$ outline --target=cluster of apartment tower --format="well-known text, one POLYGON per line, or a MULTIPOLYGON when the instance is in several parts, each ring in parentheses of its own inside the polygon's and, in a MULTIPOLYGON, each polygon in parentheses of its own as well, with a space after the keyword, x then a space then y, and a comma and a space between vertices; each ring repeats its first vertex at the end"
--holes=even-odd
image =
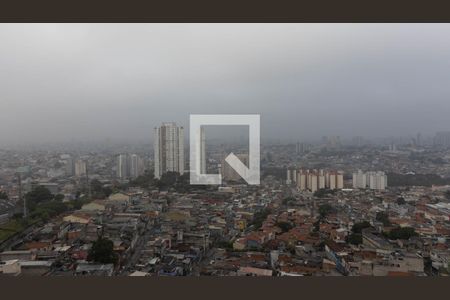
POLYGON ((375 190, 384 190, 387 186, 387 176, 384 172, 380 171, 374 172, 376 171, 364 172, 359 170, 353 174, 353 188, 364 189, 368 188, 375 190))
POLYGON ((61 154, 61 158, 65 163, 65 167, 66 175, 71 176, 75 175, 75 176, 79 177, 86 176, 87 172, 87 164, 85 160, 79 159, 75 160, 68 154, 63 154, 62 156, 61 154))
MULTIPOLYGON (((154 146, 155 177, 160 178, 165 172, 175 172, 183 175, 185 170, 184 147, 184 128, 176 125, 176 123, 170 122, 155 128, 154 135, 155 139, 154 146)), ((314 192, 320 189, 344 189, 344 174, 342 171, 317 169, 287 169, 287 184, 296 185, 300 191, 309 191, 314 192)), ((360 171, 353 173, 353 188, 364 189, 384 190, 387 186, 387 177, 384 172, 364 172, 360 171)), ((221 166, 221 171, 222 175, 225 180, 237 180, 241 177, 222 159, 221 166)), ((137 158, 131 160, 130 166, 133 171, 127 172, 125 166, 128 159, 119 155, 118 164, 118 173, 124 177, 122 174, 132 173, 132 175, 136 175, 137 169, 133 163, 137 158)), ((205 134, 202 127, 201 134, 200 159, 201 173, 206 174, 205 134)), ((240 160, 247 164, 248 162, 248 155, 238 155, 240 160)))
POLYGON ((295 184, 299 190, 303 191, 308 190, 314 192, 320 189, 343 189, 344 183, 343 172, 339 171, 318 170, 314 169, 313 170, 305 169, 287 169, 287 184, 295 184))

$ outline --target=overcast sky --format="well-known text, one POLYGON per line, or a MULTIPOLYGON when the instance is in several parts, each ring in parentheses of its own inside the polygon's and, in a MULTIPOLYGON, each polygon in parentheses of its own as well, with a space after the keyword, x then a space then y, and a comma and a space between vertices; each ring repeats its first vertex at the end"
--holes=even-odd
POLYGON ((112 139, 152 139, 152 128, 164 121, 174 121, 187 127, 190 113, 257 113, 261 114, 261 136, 269 138, 308 138, 329 135, 353 136, 360 135, 373 137, 401 135, 430 134, 442 130, 450 130, 450 24, 0 24, 0 143, 112 139))

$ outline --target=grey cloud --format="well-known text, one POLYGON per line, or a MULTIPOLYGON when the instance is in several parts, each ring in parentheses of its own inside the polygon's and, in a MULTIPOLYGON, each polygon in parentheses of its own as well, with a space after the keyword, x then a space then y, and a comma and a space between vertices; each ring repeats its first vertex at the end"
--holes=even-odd
POLYGON ((450 24, 0 24, 0 144, 28 141, 63 141, 77 139, 132 138, 151 139, 153 127, 164 121, 175 121, 187 127, 189 113, 261 113, 263 137, 290 138, 298 139, 333 134, 344 136, 362 135, 367 136, 404 135, 419 133, 431 134, 439 130, 450 130, 450 24))

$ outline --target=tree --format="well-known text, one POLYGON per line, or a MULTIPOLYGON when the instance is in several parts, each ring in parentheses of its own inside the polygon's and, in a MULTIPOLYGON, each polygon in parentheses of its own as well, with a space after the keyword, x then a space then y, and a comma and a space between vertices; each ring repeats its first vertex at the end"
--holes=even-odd
POLYGON ((153 172, 145 172, 144 174, 139 176, 131 181, 130 181, 129 185, 134 187, 136 187, 135 186, 143 188, 148 188, 155 183, 155 180, 153 172))
POLYGON ((3 191, 0 191, 0 199, 8 200, 9 199, 7 193, 3 191))
POLYGON ((95 198, 99 199, 103 199, 107 197, 112 193, 112 189, 109 187, 104 187, 102 183, 99 180, 95 179, 90 182, 91 188, 92 197, 95 198))
POLYGON ((173 189, 178 192, 183 193, 188 192, 192 190, 204 189, 208 189, 211 187, 208 185, 190 185, 190 177, 189 172, 181 175, 176 172, 168 172, 163 174, 159 180, 157 179, 152 180, 152 186, 154 186, 161 190, 173 189))
POLYGON ((83 205, 90 203, 90 200, 86 198, 82 197, 84 198, 79 198, 69 202, 68 204, 74 209, 77 210, 81 209, 83 205))
POLYGON ((400 239, 405 240, 407 240, 414 236, 415 236, 419 235, 416 233, 414 228, 410 227, 397 227, 393 229, 389 232, 390 233, 385 234, 389 239, 394 240, 400 239))
POLYGON ((445 195, 446 199, 450 200, 450 190, 447 190, 444 195, 445 195))
POLYGON ((396 186, 423 186, 442 185, 446 185, 450 183, 450 178, 444 178, 436 174, 406 174, 388 173, 387 175, 389 179, 389 185, 393 187, 396 186))
POLYGON ((56 161, 53 165, 54 168, 57 169, 58 169, 64 166, 64 164, 60 163, 62 162, 56 161))
POLYGON ((366 221, 362 221, 364 222, 356 223, 352 226, 352 232, 357 234, 361 234, 363 229, 371 227, 370 223, 366 221))
POLYGON ((396 202, 398 205, 402 205, 406 204, 406 202, 404 198, 402 197, 398 197, 400 198, 397 198, 396 202))
POLYGON ((320 189, 314 192, 314 197, 321 198, 331 195, 334 195, 335 193, 335 191, 331 189, 320 189))
POLYGON ((319 210, 320 218, 324 218, 331 213, 334 212, 334 208, 329 204, 324 204, 319 206, 319 210))
POLYGON ((320 219, 318 220, 317 221, 313 223, 313 232, 318 233, 320 230, 320 219))
POLYGON ((60 201, 49 201, 47 202, 39 203, 32 211, 30 215, 33 218, 37 218, 43 221, 47 221, 51 218, 56 216, 66 211, 68 207, 67 206, 66 204, 60 201))
POLYGON ((282 202, 283 205, 289 205, 291 203, 295 203, 296 199, 293 197, 287 197, 283 199, 282 202))
POLYGON ((51 193, 46 187, 42 186, 37 186, 36 188, 24 195, 27 202, 27 206, 32 210, 40 203, 46 202, 54 199, 54 197, 51 193))
POLYGON ((103 198, 105 197, 103 193, 103 185, 98 179, 94 179, 90 181, 91 192, 94 198, 103 198))
POLYGON ((356 245, 362 244, 363 240, 362 239, 362 234, 360 233, 351 233, 347 238, 347 242, 351 244, 356 245))
POLYGON ((281 229, 283 233, 288 231, 294 227, 288 222, 277 222, 275 225, 281 229))
POLYGON ((388 214, 384 212, 378 212, 376 216, 376 220, 383 223, 384 226, 390 226, 391 224, 390 220, 389 219, 388 214))
POLYGON ((88 260, 103 264, 114 263, 114 265, 117 261, 117 257, 115 253, 114 252, 113 242, 110 240, 106 238, 99 237, 93 244, 88 254, 88 260))
POLYGON ((267 208, 263 209, 265 210, 261 210, 255 213, 255 216, 254 214, 252 225, 254 225, 255 229, 259 229, 262 225, 262 223, 266 220, 267 216, 271 213, 271 210, 267 208))
POLYGON ((14 213, 11 218, 15 220, 19 220, 23 218, 23 213, 21 212, 17 212, 19 213, 14 213))
POLYGON ((177 182, 179 175, 177 172, 167 172, 162 175, 157 184, 160 189, 165 188, 167 188, 173 186, 177 182))
POLYGON ((64 200, 65 196, 62 194, 57 194, 56 196, 55 194, 54 200, 60 202, 62 202, 64 200))
POLYGON ((215 247, 220 248, 226 249, 229 250, 233 250, 233 243, 229 241, 222 241, 224 240, 216 242, 215 247))
POLYGON ((103 187, 103 192, 105 196, 105 198, 109 197, 111 195, 113 191, 111 187, 107 186, 105 187, 103 187))
POLYGON ((362 244, 363 240, 362 239, 362 230, 366 228, 370 228, 371 226, 369 222, 367 221, 362 221, 364 222, 355 223, 352 227, 352 234, 350 234, 347 238, 347 242, 351 244, 356 245, 362 244))
POLYGON ((262 177, 263 178, 265 178, 269 176, 272 176, 278 179, 282 180, 286 180, 286 169, 281 167, 265 167, 261 169, 262 177))

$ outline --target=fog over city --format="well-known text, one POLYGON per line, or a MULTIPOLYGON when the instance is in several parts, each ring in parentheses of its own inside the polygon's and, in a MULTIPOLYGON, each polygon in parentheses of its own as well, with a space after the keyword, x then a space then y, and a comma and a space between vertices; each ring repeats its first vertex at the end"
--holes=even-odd
POLYGON ((188 128, 189 114, 254 113, 261 114, 261 133, 263 138, 304 139, 328 135, 378 137, 422 134, 431 135, 438 131, 450 130, 450 24, 0 24, 0 146, 11 144, 117 139, 151 141, 154 127, 165 121, 173 121, 188 128))

